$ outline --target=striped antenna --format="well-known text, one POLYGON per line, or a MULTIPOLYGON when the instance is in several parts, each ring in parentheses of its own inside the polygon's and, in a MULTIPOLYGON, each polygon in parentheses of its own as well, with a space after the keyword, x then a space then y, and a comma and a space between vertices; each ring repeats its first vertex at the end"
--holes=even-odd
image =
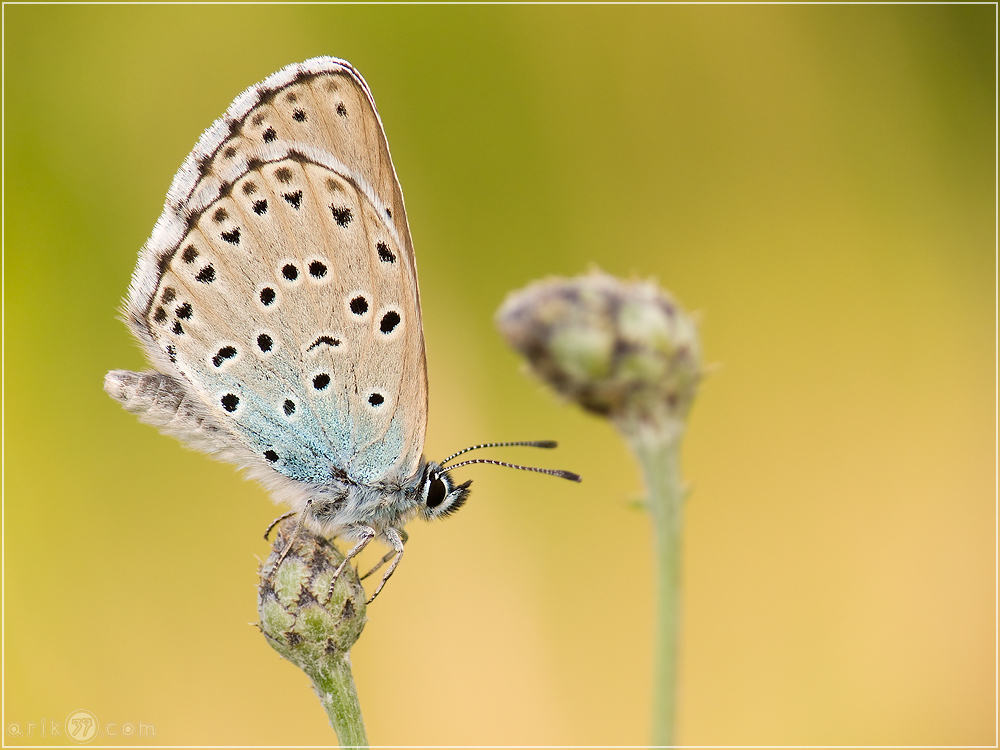
POLYGON ((454 469, 467 465, 474 464, 492 464, 515 469, 547 474, 578 482, 582 482, 582 478, 577 474, 568 471, 548 469, 516 465, 496 460, 484 459, 470 459, 446 468, 446 471, 450 472, 454 469))
POLYGON ((546 440, 541 441, 525 441, 503 442, 490 443, 475 445, 459 451, 440 462, 439 465, 443 468, 445 464, 457 457, 467 452, 483 448, 519 446, 543 448, 549 449, 557 447, 556 441, 546 440))

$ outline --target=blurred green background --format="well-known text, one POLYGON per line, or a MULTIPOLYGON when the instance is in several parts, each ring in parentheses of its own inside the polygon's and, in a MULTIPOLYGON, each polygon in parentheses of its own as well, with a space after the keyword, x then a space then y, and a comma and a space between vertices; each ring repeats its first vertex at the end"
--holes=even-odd
POLYGON ((378 102, 404 192, 419 263, 431 382, 429 457, 487 440, 556 438, 558 452, 495 451, 494 456, 581 471, 582 486, 486 466, 459 470, 475 482, 472 502, 447 523, 413 524, 404 562, 376 604, 352 658, 370 738, 376 744, 643 744, 649 737, 653 584, 648 520, 628 502, 642 494, 636 467, 610 426, 558 401, 528 377, 493 328, 492 314, 507 292, 541 276, 602 270, 656 278, 700 317, 706 360, 716 365, 695 406, 685 447, 685 475, 691 481, 684 554, 685 609, 678 741, 688 744, 992 744, 995 740, 995 201, 994 6, 5 6, 5 741, 51 744, 28 725, 85 708, 106 722, 153 724, 156 744, 316 744, 335 740, 304 676, 272 652, 254 626, 257 557, 268 553, 260 533, 278 511, 259 487, 135 420, 101 391, 104 372, 145 363, 115 311, 175 171, 200 134, 240 91, 288 63, 325 53, 349 59, 364 74, 378 102))

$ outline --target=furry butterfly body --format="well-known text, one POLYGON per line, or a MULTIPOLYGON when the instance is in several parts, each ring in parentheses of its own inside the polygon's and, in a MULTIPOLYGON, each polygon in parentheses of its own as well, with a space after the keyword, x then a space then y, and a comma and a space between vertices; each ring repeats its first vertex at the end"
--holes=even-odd
POLYGON ((403 524, 418 514, 431 519, 454 511, 467 499, 469 483, 455 484, 445 468, 422 457, 427 413, 426 365, 415 259, 402 195, 373 98, 363 78, 345 61, 325 57, 286 67, 237 97, 225 114, 205 132, 173 180, 163 212, 139 257, 124 308, 124 318, 156 368, 151 372, 111 371, 104 388, 129 411, 192 447, 241 466, 319 532, 356 541, 349 558, 375 537, 397 552, 384 583, 402 554, 403 524))

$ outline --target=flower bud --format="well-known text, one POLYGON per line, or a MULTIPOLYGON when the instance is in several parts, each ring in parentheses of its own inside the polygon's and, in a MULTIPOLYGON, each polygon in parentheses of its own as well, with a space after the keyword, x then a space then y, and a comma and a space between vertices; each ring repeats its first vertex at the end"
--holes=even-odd
POLYGON ((281 524, 270 556, 261 568, 261 580, 258 592, 259 627, 273 648, 314 678, 332 660, 347 658, 350 649, 358 639, 366 622, 365 592, 352 565, 346 564, 331 593, 331 581, 344 556, 331 541, 314 533, 304 526, 296 531, 298 520, 291 518, 281 524), (290 540, 292 546, 281 560, 290 540))
POLYGON ((695 323, 665 291, 648 281, 626 282, 599 271, 570 279, 556 278, 537 282, 510 294, 497 313, 496 322, 507 342, 525 357, 536 374, 562 394, 590 411, 613 419, 625 432, 644 425, 656 428, 683 423, 692 404, 702 374, 699 343, 695 323))

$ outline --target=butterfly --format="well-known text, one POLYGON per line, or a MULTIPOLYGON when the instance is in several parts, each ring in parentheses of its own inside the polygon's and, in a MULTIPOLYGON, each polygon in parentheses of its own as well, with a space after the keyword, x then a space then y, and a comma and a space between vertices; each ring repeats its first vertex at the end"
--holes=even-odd
POLYGON ((447 465, 468 450, 505 445, 556 447, 551 440, 475 445, 436 463, 423 457, 428 401, 426 362, 415 258, 402 195, 379 116, 367 83, 349 63, 326 56, 287 66, 241 94, 199 140, 173 180, 162 213, 139 256, 122 314, 155 368, 149 372, 110 371, 104 389, 127 410, 189 446, 241 467, 316 532, 354 542, 345 565, 375 538, 392 549, 375 568, 390 563, 371 599, 376 597, 400 561, 407 537, 403 527, 412 518, 436 519, 453 513, 467 500, 471 482, 457 483, 449 472, 470 463, 493 463, 581 481, 573 472, 517 466, 483 458, 447 465))

